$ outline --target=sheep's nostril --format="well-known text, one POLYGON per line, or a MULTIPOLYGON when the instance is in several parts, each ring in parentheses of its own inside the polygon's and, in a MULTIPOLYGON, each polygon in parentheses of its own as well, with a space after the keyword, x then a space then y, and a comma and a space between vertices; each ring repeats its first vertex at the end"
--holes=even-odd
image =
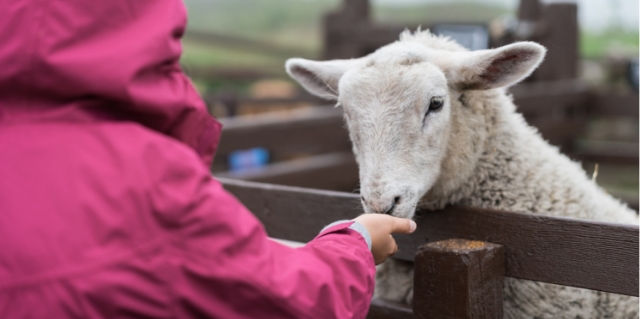
POLYGON ((364 202, 366 202, 366 200, 364 196, 361 196, 361 200, 364 202))
POLYGON ((388 207, 384 213, 385 214, 392 215, 394 210, 399 203, 401 198, 402 197, 398 196, 394 198, 394 203, 389 207, 388 207))

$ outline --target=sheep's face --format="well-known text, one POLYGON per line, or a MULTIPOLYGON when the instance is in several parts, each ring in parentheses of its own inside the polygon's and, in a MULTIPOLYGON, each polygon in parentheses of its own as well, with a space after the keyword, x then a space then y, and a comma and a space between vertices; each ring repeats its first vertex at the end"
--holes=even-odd
POLYGON ((412 218, 418 203, 438 179, 449 143, 456 143, 455 129, 451 125, 454 107, 461 107, 451 103, 451 98, 466 90, 490 89, 515 83, 529 74, 539 63, 544 55, 544 48, 534 43, 518 43, 498 49, 470 52, 437 50, 419 42, 400 41, 382 48, 368 56, 359 59, 318 62, 291 58, 287 63, 287 71, 308 90, 316 95, 337 100, 345 111, 345 117, 359 169, 362 203, 366 213, 385 213, 404 218, 412 218))
POLYGON ((417 55, 400 55, 398 59, 379 61, 373 59, 360 68, 355 68, 344 74, 339 85, 339 102, 345 110, 345 118, 359 167, 361 200, 365 211, 369 213, 386 213, 401 217, 411 218, 419 200, 429 189, 437 179, 449 136, 451 111, 447 81, 443 72, 436 66, 423 60, 417 55))

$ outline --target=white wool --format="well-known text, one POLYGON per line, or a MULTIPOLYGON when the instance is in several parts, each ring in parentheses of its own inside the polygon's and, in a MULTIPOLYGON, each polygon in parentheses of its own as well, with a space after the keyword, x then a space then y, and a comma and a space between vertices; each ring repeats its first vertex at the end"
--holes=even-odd
MULTIPOLYGON (((345 109, 345 116, 359 166, 364 209, 368 212, 392 212, 395 216, 412 218, 416 207, 439 209, 447 205, 461 205, 528 213, 577 218, 619 223, 638 224, 637 215, 590 180, 577 162, 573 162, 544 140, 536 130, 525 122, 503 87, 517 82, 532 72, 542 59, 545 49, 534 43, 518 43, 492 50, 469 52, 451 40, 433 35, 427 31, 412 33, 405 31, 398 41, 382 48, 368 56, 359 59, 318 62, 296 59, 287 64, 288 72, 314 94, 334 97, 345 109), (445 105, 439 110, 426 114, 430 102, 441 97, 445 105)), ((638 298, 522 280, 506 278, 504 292, 505 318, 587 318, 600 317, 629 318, 638 316, 638 298)), ((413 269, 411 263, 390 260, 379 267, 376 277, 376 296, 402 302, 412 302, 413 269)))

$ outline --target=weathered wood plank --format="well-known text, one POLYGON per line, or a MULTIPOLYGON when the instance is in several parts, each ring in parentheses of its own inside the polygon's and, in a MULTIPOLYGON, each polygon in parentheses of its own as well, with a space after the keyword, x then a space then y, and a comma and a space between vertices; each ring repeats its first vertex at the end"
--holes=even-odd
POLYGON ((225 188, 235 196, 260 219, 271 237, 303 242, 311 241, 323 227, 337 220, 354 218, 361 214, 362 210, 358 195, 349 193, 319 190, 259 183, 237 180, 219 178, 225 188))
POLYGON ((299 154, 314 154, 352 150, 347 131, 343 128, 342 109, 320 107, 318 108, 298 110, 286 116, 258 116, 248 119, 232 118, 221 121, 224 126, 213 167, 213 172, 225 169, 227 157, 233 151, 259 147, 263 147, 270 151, 272 161, 280 161, 299 154))
POLYGON ((390 318, 397 319, 408 319, 413 318, 411 308, 405 305, 392 302, 376 298, 373 298, 368 312, 367 319, 386 319, 390 318))
POLYGON ((638 118, 639 114, 639 97, 638 93, 615 94, 616 93, 601 93, 592 95, 594 96, 589 106, 589 115, 594 116, 623 117, 638 118))
MULTIPOLYGON (((582 220, 463 207, 449 207, 443 210, 420 212, 417 217, 418 229, 414 234, 395 236, 400 249, 396 258, 413 261, 415 252, 420 245, 430 242, 454 238, 460 238, 490 242, 503 245, 506 253, 506 275, 512 277, 604 291, 629 295, 638 296, 638 244, 638 226, 613 224, 582 220)), ((290 187, 226 179, 221 179, 226 188, 248 207, 264 224, 270 236, 285 239, 306 242, 312 239, 322 227, 338 219, 353 218, 362 213, 359 196, 355 194, 290 187)))
POLYGON ((542 81, 577 78, 577 74, 579 57, 578 46, 578 30, 577 4, 573 3, 550 3, 543 6, 540 19, 545 23, 547 32, 535 40, 548 49, 545 59, 538 69, 533 73, 532 78, 536 81, 542 81))
POLYGON ((572 143, 584 130, 586 126, 586 120, 582 119, 570 119, 562 121, 552 121, 548 119, 529 120, 529 124, 530 124, 538 129, 543 138, 553 145, 563 147, 561 151, 565 152, 572 151, 570 147, 572 143))
POLYGON ((341 152, 324 154, 298 159, 274 163, 261 168, 242 172, 226 172, 214 173, 214 176, 221 178, 230 178, 258 182, 301 187, 350 192, 354 191, 359 181, 358 168, 353 154, 350 152, 341 152))
POLYGON ((505 247, 507 264, 506 275, 512 277, 638 296, 638 226, 612 224, 583 220, 462 207, 449 207, 441 211, 434 212, 422 211, 418 220, 425 219, 418 227, 422 226, 421 235, 398 237, 398 244, 408 248, 400 258, 410 259, 409 251, 423 243, 458 237, 501 244, 505 247))
POLYGON ((514 98, 514 103, 517 107, 517 111, 522 113, 527 118, 542 116, 547 118, 555 116, 569 106, 576 106, 585 108, 589 98, 588 94, 589 89, 586 83, 582 80, 570 79, 566 80, 535 82, 519 84, 509 89, 514 98))
POLYGON ((469 319, 474 318, 499 319, 503 318, 503 299, 502 295, 505 270, 504 249, 501 245, 484 242, 461 239, 450 239, 422 245, 418 250, 415 257, 415 268, 413 310, 414 318, 469 319))

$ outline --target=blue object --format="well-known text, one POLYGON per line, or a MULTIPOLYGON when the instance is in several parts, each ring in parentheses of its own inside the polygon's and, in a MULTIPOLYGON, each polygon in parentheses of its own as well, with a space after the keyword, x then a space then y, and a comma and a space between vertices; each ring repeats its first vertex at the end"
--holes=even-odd
POLYGON ((264 148, 259 147, 246 150, 235 151, 230 154, 228 158, 228 163, 231 171, 236 172, 241 172, 247 170, 263 167, 268 163, 269 159, 269 152, 264 148))

